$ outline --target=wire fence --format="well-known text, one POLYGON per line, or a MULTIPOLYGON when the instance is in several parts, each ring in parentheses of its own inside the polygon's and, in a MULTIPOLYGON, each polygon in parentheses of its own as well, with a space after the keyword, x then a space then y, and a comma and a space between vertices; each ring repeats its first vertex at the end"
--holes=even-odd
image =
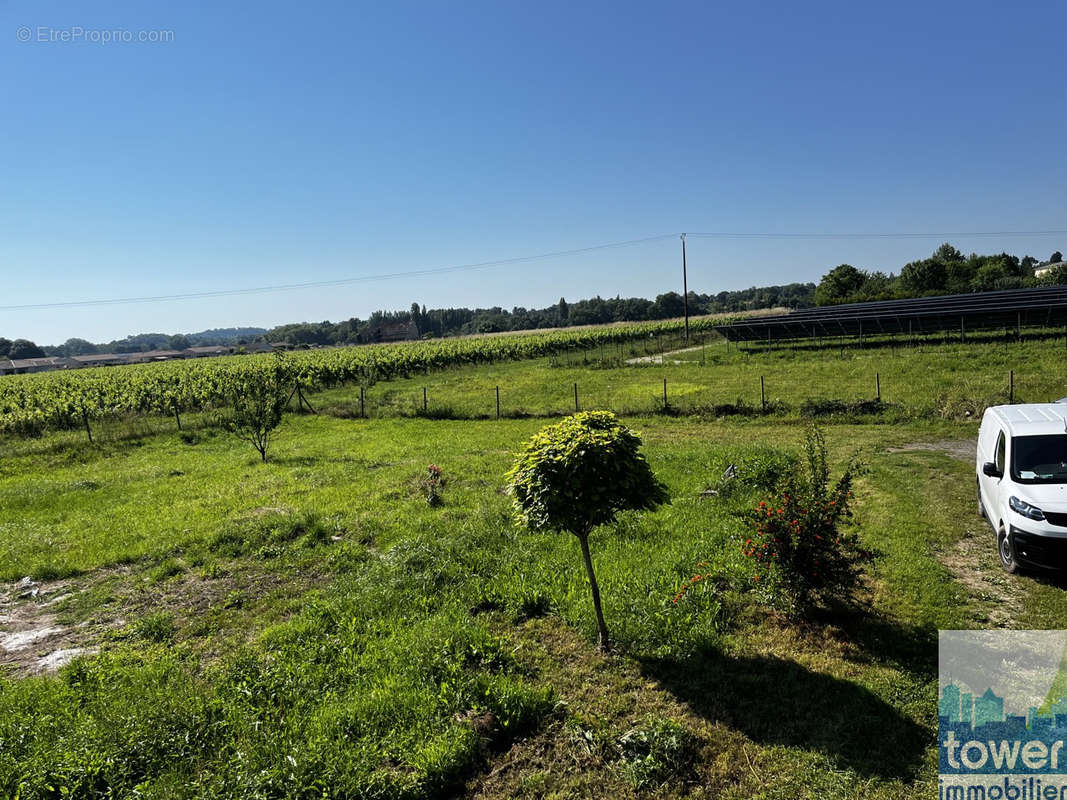
POLYGON ((1046 380, 1030 378, 1020 382, 1015 370, 1009 370, 999 382, 963 385, 918 395, 905 379, 895 385, 879 370, 869 377, 869 385, 834 397, 810 392, 811 387, 798 386, 794 376, 752 372, 747 386, 732 386, 729 395, 712 383, 700 384, 685 380, 673 382, 667 377, 611 383, 591 381, 587 392, 580 379, 551 387, 541 385, 535 398, 528 389, 499 384, 458 389, 426 385, 417 390, 395 390, 383 384, 377 392, 361 386, 356 403, 336 402, 324 407, 324 413, 335 417, 370 419, 396 417, 465 420, 508 419, 535 417, 556 417, 587 410, 608 410, 624 415, 723 416, 888 417, 967 419, 979 417, 987 406, 1056 400, 1046 380))

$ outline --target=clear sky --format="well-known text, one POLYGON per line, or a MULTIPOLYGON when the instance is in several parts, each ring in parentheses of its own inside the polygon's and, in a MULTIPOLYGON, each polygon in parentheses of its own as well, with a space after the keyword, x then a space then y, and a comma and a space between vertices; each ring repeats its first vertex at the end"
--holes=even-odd
MULTIPOLYGON (((1067 228, 1067 6, 1065 2, 782 3, 470 2, 177 3, 2 0, 0 12, 0 306, 160 295, 355 277, 501 259, 682 231, 771 232, 1019 231, 1067 228)), ((625 248, 475 271, 258 295, 57 310, 0 311, 0 335, 52 344, 74 335, 102 342, 129 334, 367 316, 375 308, 546 305, 563 296, 650 296, 681 287, 676 238, 625 248)), ((786 240, 702 239, 689 241, 690 288, 701 292, 817 278, 838 263, 889 270, 932 252, 941 240, 935 239, 786 240)), ((1036 255, 1067 249, 1067 237, 952 238, 960 250, 1036 255)))

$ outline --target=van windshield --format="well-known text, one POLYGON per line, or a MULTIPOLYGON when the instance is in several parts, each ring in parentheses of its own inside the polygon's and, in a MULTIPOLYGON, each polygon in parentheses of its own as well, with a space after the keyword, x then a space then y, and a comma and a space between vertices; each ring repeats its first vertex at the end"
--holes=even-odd
POLYGON ((1011 473, 1014 480, 1025 483, 1067 483, 1067 434, 1012 437, 1011 473))

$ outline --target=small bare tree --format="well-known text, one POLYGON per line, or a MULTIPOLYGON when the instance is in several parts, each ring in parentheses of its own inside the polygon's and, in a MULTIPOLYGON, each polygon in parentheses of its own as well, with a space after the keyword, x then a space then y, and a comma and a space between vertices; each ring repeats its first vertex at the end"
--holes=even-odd
POLYGON ((259 453, 262 461, 266 463, 269 444, 275 430, 281 422, 283 411, 287 403, 291 383, 282 364, 276 363, 242 376, 233 389, 230 413, 221 420, 226 430, 251 443, 259 453))

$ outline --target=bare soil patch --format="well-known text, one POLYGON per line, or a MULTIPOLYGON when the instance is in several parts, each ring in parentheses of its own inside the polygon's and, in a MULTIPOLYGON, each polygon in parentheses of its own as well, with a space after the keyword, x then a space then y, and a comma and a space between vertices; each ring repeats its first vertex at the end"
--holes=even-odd
MULTIPOLYGON (((165 611, 173 616, 178 635, 204 635, 204 631, 247 637, 260 627, 246 624, 243 617, 257 614, 257 604, 268 598, 284 609, 287 600, 300 597, 322 578, 313 570, 290 568, 276 562, 228 564, 226 569, 211 577, 189 570, 162 582, 151 582, 144 573, 129 566, 102 569, 72 579, 38 582, 23 580, 0 586, 0 672, 19 677, 53 672, 78 656, 95 653, 106 648, 119 629, 151 613, 165 611)), ((223 645, 211 635, 204 639, 204 657, 213 658, 223 645)))
POLYGON ((1020 584, 1020 576, 1007 574, 1001 568, 992 529, 983 524, 977 531, 970 529, 965 531, 963 537, 948 550, 939 556, 941 562, 957 581, 964 586, 985 611, 986 618, 982 622, 986 627, 1016 628, 1022 612, 1025 593, 1020 584))
POLYGON ((95 652, 94 642, 100 633, 98 626, 86 622, 76 625, 61 624, 56 613, 56 605, 70 596, 71 580, 61 580, 39 583, 24 579, 4 586, 0 590, 0 670, 21 675, 30 675, 53 671, 80 654, 95 652))
POLYGON ((976 455, 976 444, 974 440, 965 439, 963 440, 941 440, 929 442, 916 442, 894 447, 887 448, 888 453, 923 451, 943 453, 953 458, 967 462, 973 462, 976 455))

